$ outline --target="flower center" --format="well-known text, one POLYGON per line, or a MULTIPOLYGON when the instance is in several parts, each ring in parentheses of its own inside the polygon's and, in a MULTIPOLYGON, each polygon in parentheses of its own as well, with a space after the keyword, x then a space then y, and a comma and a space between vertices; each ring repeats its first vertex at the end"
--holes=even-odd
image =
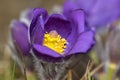
POLYGON ((54 30, 50 31, 48 34, 47 32, 44 34, 43 45, 59 53, 59 54, 63 54, 62 53, 66 47, 67 42, 64 38, 60 38, 62 37, 54 30))

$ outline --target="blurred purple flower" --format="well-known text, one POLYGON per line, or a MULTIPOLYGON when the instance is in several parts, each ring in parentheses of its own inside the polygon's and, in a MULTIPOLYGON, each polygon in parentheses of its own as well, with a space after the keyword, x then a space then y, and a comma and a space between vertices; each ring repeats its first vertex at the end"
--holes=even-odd
POLYGON ((28 35, 28 31, 32 18, 32 13, 33 9, 29 9, 25 10, 22 14, 20 18, 20 20, 16 20, 12 21, 10 27, 11 25, 11 30, 12 38, 13 42, 18 46, 23 53, 24 54, 26 55, 29 54, 30 46, 29 42, 28 38, 29 40, 28 35))
POLYGON ((41 58, 45 60, 53 59, 58 60, 56 59, 61 59, 67 56, 78 53, 86 53, 91 47, 94 43, 94 31, 91 30, 86 28, 85 25, 84 18, 84 14, 82 10, 73 10, 70 14, 70 19, 67 18, 61 14, 53 14, 49 16, 46 10, 45 9, 37 8, 35 8, 33 14, 33 19, 30 26, 30 34, 31 46, 33 46, 33 51, 35 55, 39 58, 41 58), (59 45, 62 45, 62 52, 59 52, 60 49, 61 46, 59 45), (60 48, 59 50, 56 47, 60 48), (56 40, 57 38, 57 42, 56 40), (59 36, 61 37, 58 37, 59 36), (63 43, 65 44, 62 44, 63 43))
POLYGON ((97 27, 106 26, 106 25, 111 23, 118 19, 119 17, 120 19, 120 0, 89 0, 91 1, 85 0, 66 0, 66 3, 65 1, 63 8, 64 6, 63 12, 65 15, 69 17, 69 13, 73 10, 76 9, 80 9, 84 10, 84 11, 86 14, 86 19, 87 25, 91 26, 92 27, 97 27))

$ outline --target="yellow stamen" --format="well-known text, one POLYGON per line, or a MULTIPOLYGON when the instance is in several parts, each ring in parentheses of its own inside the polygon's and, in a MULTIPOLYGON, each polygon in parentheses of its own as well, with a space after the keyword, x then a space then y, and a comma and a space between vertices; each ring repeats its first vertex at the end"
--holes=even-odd
POLYGON ((59 53, 60 54, 62 54, 63 53, 65 48, 66 48, 67 41, 63 38, 61 38, 61 36, 54 30, 50 31, 49 33, 45 33, 43 41, 43 45, 59 53))

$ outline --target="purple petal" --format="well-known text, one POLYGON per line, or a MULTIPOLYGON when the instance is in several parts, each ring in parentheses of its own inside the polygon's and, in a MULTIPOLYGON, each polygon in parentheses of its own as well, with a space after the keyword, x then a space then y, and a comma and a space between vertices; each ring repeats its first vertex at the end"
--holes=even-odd
POLYGON ((68 53, 76 42, 79 35, 77 30, 78 30, 76 26, 72 25, 72 29, 71 33, 67 38, 67 42, 69 43, 65 46, 67 46, 65 50, 65 53, 68 53))
POLYGON ((44 34, 44 24, 47 17, 47 13, 46 10, 39 8, 41 9, 34 9, 33 15, 33 19, 30 26, 30 39, 32 43, 35 42, 33 43, 37 43, 41 44, 42 42, 42 41, 44 34))
POLYGON ((38 52, 39 53, 35 53, 39 58, 41 55, 48 56, 55 58, 58 58, 63 56, 54 51, 49 48, 46 47, 41 45, 35 44, 33 46, 34 52, 38 52))
POLYGON ((81 9, 80 11, 80 7, 76 4, 75 5, 75 1, 69 0, 67 0, 64 4, 63 9, 64 7, 63 12, 63 13, 68 19, 72 20, 72 22, 76 25, 74 26, 78 26, 78 33, 80 33, 84 31, 84 23, 85 25, 84 20, 84 13, 81 9))
POLYGON ((85 25, 84 20, 84 13, 80 10, 75 10, 70 13, 71 15, 72 22, 75 24, 72 24, 72 29, 71 33, 67 38, 68 43, 67 47, 65 51, 65 53, 69 52, 69 51, 73 46, 75 43, 77 39, 78 35, 84 31, 84 23, 85 25))
POLYGON ((86 31, 88 32, 85 32, 79 35, 79 36, 76 43, 75 44, 72 49, 68 54, 68 55, 80 52, 83 53, 87 52, 91 47, 94 43, 94 32, 90 31, 86 31))
POLYGON ((69 18, 70 16, 71 11, 75 10, 79 8, 72 0, 66 0, 66 1, 63 6, 63 14, 67 17, 69 18))
POLYGON ((75 25, 75 26, 79 27, 77 28, 78 30, 78 34, 82 33, 84 30, 84 24, 85 24, 84 20, 85 22, 84 18, 84 14, 82 10, 73 10, 71 13, 71 18, 75 25))
POLYGON ((68 20, 65 20, 63 16, 58 14, 54 14, 50 16, 46 24, 45 25, 45 30, 46 32, 50 32, 52 30, 56 30, 58 33, 59 35, 60 33, 61 37, 65 38, 69 37, 68 36, 71 32, 71 26, 70 22, 66 21, 68 20))
POLYGON ((48 14, 46 10, 41 8, 35 8, 33 12, 33 19, 30 26, 30 37, 32 34, 33 31, 34 33, 34 29, 38 20, 40 20, 40 24, 42 28, 44 25, 44 23, 46 19, 48 16, 48 14))
POLYGON ((76 5, 80 6, 78 7, 84 10, 84 11, 88 13, 90 10, 91 12, 91 9, 97 4, 95 3, 99 0, 89 0, 91 1, 85 0, 77 0, 75 1, 76 5))
POLYGON ((43 39, 44 35, 44 31, 42 27, 41 28, 41 23, 39 18, 36 22, 35 29, 34 27, 34 32, 32 32, 32 36, 30 36, 31 42, 34 43, 38 44, 42 44, 43 39))
POLYGON ((89 24, 93 26, 103 26, 114 21, 120 17, 120 0, 98 0, 96 4, 92 10, 91 10, 89 14, 90 14, 88 20, 89 24), (109 4, 106 4, 107 3, 109 4))
POLYGON ((15 44, 19 45, 18 46, 25 55, 28 54, 29 54, 30 46, 28 40, 28 27, 24 24, 18 21, 15 21, 11 23, 11 27, 13 27, 11 29, 12 33, 11 31, 13 39, 13 40, 15 43, 15 44))
POLYGON ((68 14, 70 14, 72 10, 79 9, 85 10, 84 11, 86 14, 86 23, 91 27, 97 27, 104 26, 111 23, 120 18, 120 9, 119 11, 120 6, 119 3, 120 5, 120 0, 92 0, 90 1, 86 0, 66 0, 65 5, 64 3, 64 8, 63 12, 67 17, 71 16, 68 14), (110 4, 105 4, 108 3, 110 4))

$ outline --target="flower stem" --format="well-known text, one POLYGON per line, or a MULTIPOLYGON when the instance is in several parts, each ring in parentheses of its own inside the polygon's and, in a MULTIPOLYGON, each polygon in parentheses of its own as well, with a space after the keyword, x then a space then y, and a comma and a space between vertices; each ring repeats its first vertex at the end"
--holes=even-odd
POLYGON ((13 69, 12 76, 11 80, 14 80, 15 71, 16 67, 16 62, 14 61, 13 69))

